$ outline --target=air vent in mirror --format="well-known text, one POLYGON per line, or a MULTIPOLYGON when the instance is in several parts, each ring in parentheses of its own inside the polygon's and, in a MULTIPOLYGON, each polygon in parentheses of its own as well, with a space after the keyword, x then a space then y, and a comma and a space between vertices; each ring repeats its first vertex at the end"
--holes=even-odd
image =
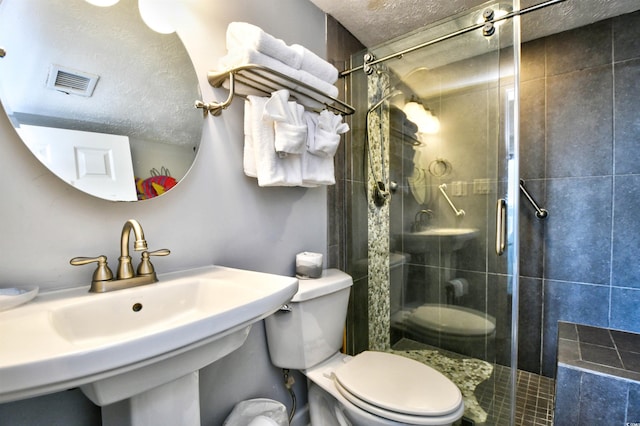
POLYGON ((99 77, 98 75, 75 70, 57 65, 52 63, 47 80, 47 88, 63 92, 69 94, 73 94, 88 97, 92 96, 99 77))

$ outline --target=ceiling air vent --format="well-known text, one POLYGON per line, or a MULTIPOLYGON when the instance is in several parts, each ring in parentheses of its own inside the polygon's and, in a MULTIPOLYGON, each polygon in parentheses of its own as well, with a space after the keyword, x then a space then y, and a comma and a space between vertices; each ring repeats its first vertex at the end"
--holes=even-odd
POLYGON ((63 67, 59 65, 52 64, 50 68, 47 83, 47 88, 63 92, 69 94, 73 94, 88 97, 92 96, 95 87, 99 78, 98 75, 92 74, 63 67))

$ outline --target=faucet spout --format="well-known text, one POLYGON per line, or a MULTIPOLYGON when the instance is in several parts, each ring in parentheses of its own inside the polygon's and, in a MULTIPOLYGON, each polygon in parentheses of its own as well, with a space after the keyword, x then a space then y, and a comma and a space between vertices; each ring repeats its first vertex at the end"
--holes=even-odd
POLYGON ((134 272, 129 253, 129 244, 130 234, 133 229, 135 238, 134 247, 135 251, 147 250, 147 243, 145 239, 143 230, 139 222, 134 219, 130 219, 123 225, 121 236, 121 254, 119 258, 119 262, 117 272, 117 280, 131 278, 134 276, 134 272))

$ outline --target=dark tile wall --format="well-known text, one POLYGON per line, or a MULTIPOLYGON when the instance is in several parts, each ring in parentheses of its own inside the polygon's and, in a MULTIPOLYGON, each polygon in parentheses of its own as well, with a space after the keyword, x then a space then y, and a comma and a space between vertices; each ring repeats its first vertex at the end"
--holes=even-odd
POLYGON ((559 322, 558 364, 556 386, 556 398, 554 422, 558 425, 591 424, 631 424, 640 421, 638 408, 640 404, 640 335, 632 333, 563 322, 559 322))
POLYGON ((521 176, 540 204, 551 213, 545 222, 526 220, 528 206, 522 205, 521 252, 520 366, 550 376, 555 375, 557 322, 562 320, 629 331, 640 331, 640 260, 640 78, 640 13, 636 12, 530 42, 522 45, 521 176))

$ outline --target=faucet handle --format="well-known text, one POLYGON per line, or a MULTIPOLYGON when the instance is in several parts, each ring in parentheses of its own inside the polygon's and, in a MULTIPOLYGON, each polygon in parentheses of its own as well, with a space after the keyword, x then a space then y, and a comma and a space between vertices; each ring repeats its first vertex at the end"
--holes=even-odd
POLYGON ((137 269, 137 275, 148 275, 155 274, 154 268, 150 260, 150 256, 166 256, 170 254, 170 249, 159 249, 151 252, 147 251, 143 251, 141 261, 137 269))
POLYGON ((101 256, 90 258, 92 257, 75 257, 70 260, 70 264, 76 266, 85 265, 90 263, 97 262, 99 267, 93 272, 92 282, 109 281, 113 279, 113 275, 108 265, 106 256, 102 255, 101 256))

